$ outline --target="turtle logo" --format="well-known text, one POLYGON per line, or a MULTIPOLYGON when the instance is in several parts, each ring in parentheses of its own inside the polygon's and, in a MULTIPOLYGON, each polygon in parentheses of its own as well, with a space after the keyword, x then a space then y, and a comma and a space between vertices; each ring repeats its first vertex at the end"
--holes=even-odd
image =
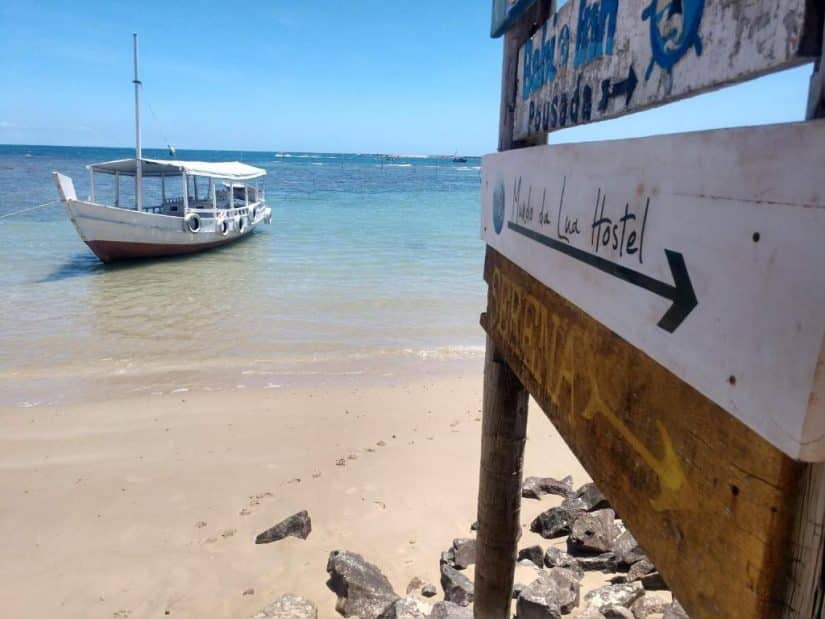
POLYGON ((705 2, 705 0, 650 0, 650 4, 642 13, 642 19, 650 19, 650 38, 652 57, 645 75, 647 81, 650 77, 656 63, 671 75, 674 65, 693 47, 698 57, 702 54, 702 43, 699 33, 705 2))
POLYGON ((493 193, 492 218, 494 227, 496 234, 500 234, 503 228, 505 216, 505 189, 503 183, 499 182, 496 186, 493 193))

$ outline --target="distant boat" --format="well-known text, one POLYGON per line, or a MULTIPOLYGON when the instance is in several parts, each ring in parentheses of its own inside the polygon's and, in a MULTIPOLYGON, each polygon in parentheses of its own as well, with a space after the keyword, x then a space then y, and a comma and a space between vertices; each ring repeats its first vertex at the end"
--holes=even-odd
POLYGON ((460 156, 458 156, 457 151, 451 159, 452 162, 457 163, 465 163, 468 161, 466 157, 460 156))
POLYGON ((259 224, 271 222, 271 209, 266 205, 264 191, 260 179, 266 175, 266 170, 238 162, 211 162, 147 159, 142 157, 141 146, 137 35, 133 35, 136 132, 136 154, 134 159, 125 159, 87 165, 90 175, 90 192, 88 200, 78 200, 72 178, 54 171, 54 179, 67 212, 80 237, 101 261, 109 262, 117 260, 164 256, 196 252, 229 243, 252 233, 259 224), (103 204, 96 201, 95 174, 114 176, 114 204, 103 204), (135 208, 120 205, 120 180, 122 176, 135 179, 135 208), (157 181, 159 191, 153 193, 160 200, 150 205, 144 204, 144 178, 157 181), (199 179, 203 179, 200 184, 206 191, 199 195, 199 179))

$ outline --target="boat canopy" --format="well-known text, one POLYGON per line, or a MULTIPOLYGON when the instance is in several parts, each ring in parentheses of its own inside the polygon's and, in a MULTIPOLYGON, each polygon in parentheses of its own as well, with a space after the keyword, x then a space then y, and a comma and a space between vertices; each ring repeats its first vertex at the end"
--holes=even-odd
MULTIPOLYGON (((236 161, 228 162, 211 162, 149 159, 142 158, 142 177, 157 177, 169 175, 179 175, 183 174, 224 179, 232 181, 243 181, 265 176, 266 170, 236 161)), ((117 174, 125 176, 136 176, 136 159, 123 159, 93 164, 86 167, 94 173, 117 174)))

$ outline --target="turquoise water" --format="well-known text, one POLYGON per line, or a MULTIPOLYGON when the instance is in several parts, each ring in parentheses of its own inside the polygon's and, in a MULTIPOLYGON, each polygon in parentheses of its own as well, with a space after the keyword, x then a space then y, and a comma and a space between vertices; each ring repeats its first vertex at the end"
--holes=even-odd
MULTIPOLYGON (((129 149, 0 146, 0 243, 5 282, 0 303, 0 405, 31 405, 117 391, 152 391, 234 385, 278 386, 289 375, 391 371, 395 364, 422 360, 478 358, 484 341, 477 319, 484 306, 483 245, 478 237, 480 159, 455 164, 450 158, 259 152, 177 151, 179 159, 238 160, 267 169, 266 193, 274 221, 249 238, 229 246, 193 256, 118 265, 101 265, 80 240, 59 204, 16 215, 12 212, 56 199, 50 172, 58 170, 73 177, 79 196, 88 195, 87 163, 133 156, 129 149)), ((145 157, 167 158, 163 151, 145 151, 145 157)), ((98 202, 107 198, 99 189, 98 202)))

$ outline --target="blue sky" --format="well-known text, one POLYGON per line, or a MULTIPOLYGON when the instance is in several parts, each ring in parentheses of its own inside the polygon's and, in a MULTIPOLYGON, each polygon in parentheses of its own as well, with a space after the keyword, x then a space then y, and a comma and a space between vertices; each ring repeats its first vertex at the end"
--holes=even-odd
MULTIPOLYGON (((201 1, 196 3, 143 1, 136 3, 3 0, 0 8, 0 143, 125 146, 133 144, 133 97, 131 83, 131 32, 138 31, 141 38, 141 76, 144 82, 144 145, 197 148, 345 152, 454 153, 480 154, 496 150, 502 41, 489 39, 490 0, 418 0, 410 3, 381 0, 252 1, 240 3, 201 1)), ((810 65, 649 112, 552 134, 551 141, 592 140, 737 125, 802 120, 810 65)))

